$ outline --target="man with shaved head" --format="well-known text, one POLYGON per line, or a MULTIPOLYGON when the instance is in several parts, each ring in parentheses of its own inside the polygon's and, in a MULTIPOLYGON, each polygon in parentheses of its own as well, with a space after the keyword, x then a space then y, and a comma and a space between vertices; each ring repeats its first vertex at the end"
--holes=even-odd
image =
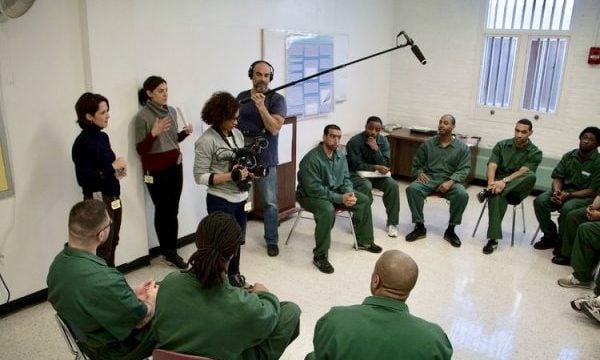
POLYGON ((453 351, 452 346, 447 336, 439 326, 410 314, 405 303, 418 278, 418 266, 410 256, 398 250, 390 250, 383 253, 377 261, 371 278, 370 287, 372 295, 368 297, 359 305, 334 307, 317 322, 313 336, 314 352, 309 354, 306 359, 451 359, 453 351))

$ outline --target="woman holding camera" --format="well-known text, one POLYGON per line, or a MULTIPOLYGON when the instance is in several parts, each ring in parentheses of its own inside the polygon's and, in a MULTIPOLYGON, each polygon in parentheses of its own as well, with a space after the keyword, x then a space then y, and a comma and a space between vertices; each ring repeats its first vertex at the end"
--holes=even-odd
MULTIPOLYGON (((242 232, 242 245, 245 241, 247 215, 245 209, 245 205, 248 198, 248 187, 251 176, 248 171, 243 165, 238 163, 238 150, 244 147, 244 136, 236 127, 239 114, 239 103, 232 95, 226 92, 215 92, 204 105, 201 114, 202 120, 210 126, 200 137, 195 144, 194 177, 197 183, 208 187, 206 201, 208 213, 222 211, 233 216, 240 227, 242 232)), ((248 287, 239 269, 240 259, 240 250, 233 255, 228 267, 228 275, 231 285, 239 287, 248 287)))
POLYGON ((144 179, 155 207, 154 224, 161 251, 167 262, 179 268, 186 269, 188 264, 177 254, 178 218, 179 202, 183 184, 182 157, 179 146, 180 142, 193 132, 192 124, 186 124, 179 132, 177 124, 177 113, 174 108, 167 105, 168 97, 168 89, 167 82, 159 76, 150 76, 143 82, 143 88, 139 90, 138 97, 141 108, 135 118, 135 127, 136 149, 141 158, 144 175, 144 179))
POLYGON ((74 163, 77 180, 82 189, 84 201, 93 198, 94 193, 100 194, 111 219, 110 232, 106 241, 97 248, 96 253, 105 260, 108 266, 115 267, 115 250, 119 241, 119 236, 122 214, 119 179, 126 175, 126 161, 121 157, 116 157, 111 147, 108 135, 102 131, 108 125, 109 115, 109 102, 107 98, 99 94, 87 92, 80 96, 75 105, 78 124, 82 130, 75 140, 72 149, 72 158, 74 163))

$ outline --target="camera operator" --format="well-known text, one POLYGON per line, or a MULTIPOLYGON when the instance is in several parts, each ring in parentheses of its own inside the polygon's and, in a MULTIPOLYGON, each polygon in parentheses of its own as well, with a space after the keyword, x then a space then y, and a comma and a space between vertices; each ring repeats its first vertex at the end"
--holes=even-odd
POLYGON ((251 144, 258 135, 267 139, 268 145, 258 158, 259 164, 267 168, 268 172, 266 176, 257 178, 256 182, 264 209, 264 236, 267 247, 267 255, 272 256, 277 256, 279 252, 278 243, 278 233, 279 215, 277 193, 277 176, 276 167, 278 163, 278 134, 284 122, 287 110, 285 99, 282 95, 275 93, 264 94, 269 90, 269 84, 273 79, 274 69, 269 63, 263 60, 258 60, 251 64, 248 70, 248 76, 252 82, 252 89, 241 92, 238 96, 238 100, 250 97, 252 101, 247 102, 240 105, 240 118, 239 127, 247 139, 247 145, 251 144))
MULTIPOLYGON (((239 114, 239 103, 232 95, 226 92, 216 92, 205 103, 201 113, 202 120, 210 126, 195 143, 194 176, 196 183, 208 186, 206 201, 208 213, 222 211, 231 215, 235 218, 242 231, 242 245, 245 241, 247 215, 244 208, 248 197, 248 190, 238 185, 252 177, 247 168, 238 163, 237 152, 244 147, 244 136, 236 127, 239 114)), ((228 274, 230 283, 234 286, 248 288, 244 278, 240 273, 239 267, 240 261, 240 251, 237 251, 229 263, 228 274)))

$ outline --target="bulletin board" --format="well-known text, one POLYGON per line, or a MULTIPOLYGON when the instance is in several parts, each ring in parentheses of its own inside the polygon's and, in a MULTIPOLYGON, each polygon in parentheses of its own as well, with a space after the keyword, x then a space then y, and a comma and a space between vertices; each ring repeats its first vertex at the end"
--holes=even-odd
MULTIPOLYGON (((277 74, 283 74, 285 78, 281 79, 282 75, 276 77, 277 81, 272 82, 271 87, 274 88, 326 70, 347 61, 348 36, 343 34, 327 35, 279 30, 272 30, 262 29, 262 49, 263 59, 270 61, 273 66, 278 69, 277 74)), ((288 116, 297 116, 298 120, 305 118, 329 114, 333 112, 335 104, 346 100, 346 70, 338 70, 305 81, 281 90, 286 98, 288 116)))
POLYGON ((4 127, 4 122, 1 101, 0 103, 0 198, 4 198, 13 195, 14 191, 12 183, 9 163, 8 150, 5 128, 4 127))

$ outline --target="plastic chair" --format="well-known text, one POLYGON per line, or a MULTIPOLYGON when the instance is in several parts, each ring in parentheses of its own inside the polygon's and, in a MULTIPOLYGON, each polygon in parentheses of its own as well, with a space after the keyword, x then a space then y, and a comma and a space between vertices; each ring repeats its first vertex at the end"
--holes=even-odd
MULTIPOLYGON (((348 208, 342 205, 335 204, 334 207, 335 216, 345 217, 350 220, 350 226, 354 244, 354 249, 358 251, 358 246, 355 231, 354 233, 354 228, 352 220, 352 211, 348 208)), ((310 212, 302 207, 299 207, 298 214, 287 237, 285 244, 288 245, 289 240, 299 220, 302 216, 303 212, 310 212)))
POLYGON ((79 342, 86 337, 76 329, 71 327, 62 319, 58 313, 56 313, 55 317, 62 334, 66 341, 70 352, 75 356, 75 360, 89 360, 89 358, 83 353, 79 347, 79 342))
MULTIPOLYGON (((522 202, 521 202, 517 204, 509 204, 513 206, 512 213, 512 224, 511 243, 511 247, 515 246, 514 245, 514 238, 515 228, 516 214, 517 208, 521 208, 522 215, 523 233, 526 233, 526 227, 524 210, 524 206, 522 202)), ((483 206, 475 227, 471 236, 474 237, 479 226, 480 222, 488 203, 488 199, 486 198, 483 204, 483 206)))
POLYGON ((162 349, 154 349, 152 359, 155 360, 213 360, 210 358, 201 356, 191 355, 180 353, 175 352, 162 349))

